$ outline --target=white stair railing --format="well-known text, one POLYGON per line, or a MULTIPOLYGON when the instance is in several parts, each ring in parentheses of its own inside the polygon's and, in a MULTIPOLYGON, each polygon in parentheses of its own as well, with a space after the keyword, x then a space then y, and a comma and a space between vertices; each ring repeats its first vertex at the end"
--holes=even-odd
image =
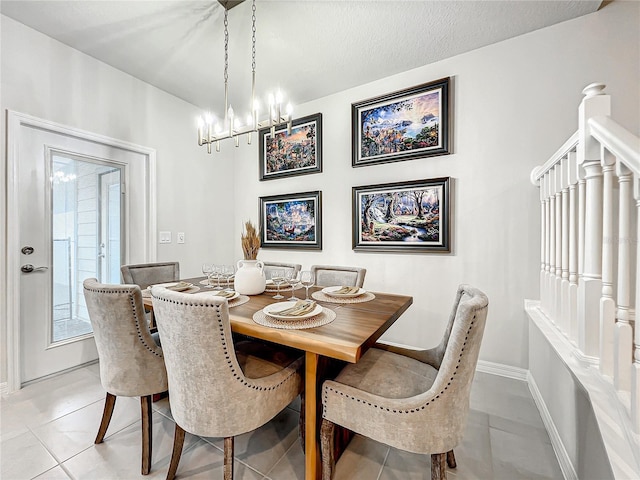
POLYGON ((640 139, 610 118, 610 96, 604 93, 604 84, 591 84, 583 90, 584 97, 579 107, 579 128, 547 162, 531 171, 531 181, 540 188, 541 210, 541 237, 540 308, 575 347, 576 356, 585 363, 593 365, 615 388, 636 434, 640 433, 640 330, 635 321, 635 313, 640 302, 640 178, 640 139))

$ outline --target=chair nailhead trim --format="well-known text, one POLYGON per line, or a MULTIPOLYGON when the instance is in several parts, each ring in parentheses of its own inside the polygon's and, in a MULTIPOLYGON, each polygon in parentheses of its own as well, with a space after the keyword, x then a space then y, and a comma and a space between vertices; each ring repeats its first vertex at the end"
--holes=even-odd
MULTIPOLYGON (((462 346, 455 369, 446 386, 431 400, 424 405, 420 406, 419 409, 401 410, 393 410, 393 413, 400 413, 404 414, 411 413, 416 413, 423 410, 446 392, 453 381, 461 362, 462 357, 465 349, 462 346)), ((391 412, 390 408, 366 402, 356 397, 346 394, 331 387, 327 387, 323 389, 323 396, 322 400, 323 406, 323 411, 325 411, 326 413, 328 397, 326 391, 329 390, 342 396, 350 400, 354 400, 359 403, 362 403, 374 408, 389 412, 391 412)), ((474 315, 473 320, 469 325, 468 329, 465 336, 466 341, 475 323, 476 315, 474 315)), ((324 414, 322 418, 326 418, 324 414)))
POLYGON ((149 352, 158 357, 163 358, 161 348, 156 345, 151 346, 147 343, 142 334, 142 330, 140 320, 136 312, 134 296, 131 288, 111 290, 101 289, 95 289, 84 287, 85 290, 95 293, 108 294, 121 294, 125 293, 128 294, 129 299, 135 321, 137 335, 139 340, 149 352))
POLYGON ((277 384, 269 387, 257 386, 248 381, 242 372, 238 372, 235 368, 231 359, 231 356, 225 341, 224 340, 224 329, 220 307, 220 305, 216 304, 201 303, 185 302, 164 298, 154 296, 153 298, 168 303, 172 303, 178 305, 183 305, 205 307, 212 307, 216 309, 216 316, 219 334, 223 338, 222 343, 225 358, 228 366, 231 370, 234 378, 238 380, 244 386, 259 391, 269 391, 278 389, 280 386, 293 379, 293 373, 277 384))

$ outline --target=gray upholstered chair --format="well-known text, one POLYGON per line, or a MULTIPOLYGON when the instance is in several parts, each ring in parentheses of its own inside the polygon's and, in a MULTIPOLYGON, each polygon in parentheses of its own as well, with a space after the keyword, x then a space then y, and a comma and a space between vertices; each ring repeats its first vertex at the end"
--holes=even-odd
MULTIPOLYGON (((135 264, 121 266, 121 272, 123 280, 125 284, 135 284, 140 286, 141 290, 145 290, 149 286, 155 284, 176 281, 180 280, 180 273, 179 262, 161 262, 157 263, 135 264)), ((155 331, 155 322, 153 310, 146 310, 148 317, 148 321, 151 329, 155 331)))
POLYGON ((288 263, 270 262, 263 262, 264 268, 264 272, 267 279, 271 278, 270 277, 270 271, 276 268, 282 269, 286 271, 289 270, 293 272, 294 279, 300 271, 302 266, 301 264, 288 263))
POLYGON ((157 338, 150 333, 145 317, 140 287, 136 285, 109 285, 100 283, 94 278, 84 280, 84 295, 98 351, 101 383, 106 392, 105 404, 101 424, 95 441, 96 445, 102 442, 110 422, 117 396, 141 397, 142 433, 142 475, 150 473, 152 449, 152 412, 151 403, 152 395, 166 391, 168 384, 162 349, 157 345, 157 338))
POLYGON ((176 281, 180 279, 180 273, 179 262, 161 262, 159 263, 154 263, 123 265, 121 267, 121 271, 124 283, 129 284, 138 284, 142 290, 146 289, 149 285, 160 283, 176 281))
POLYGON ((435 480, 446 478, 445 459, 450 468, 455 468, 454 448, 462 439, 469 407, 469 397, 488 311, 488 299, 482 292, 469 286, 461 285, 458 290, 453 309, 441 343, 431 350, 413 350, 381 345, 366 352, 358 363, 347 365, 334 380, 324 381, 322 393, 323 415, 321 430, 321 448, 324 480, 331 479, 334 467, 333 448, 335 424, 339 425, 360 434, 399 449, 419 454, 431 454, 431 478, 435 480))
POLYGON ((354 286, 363 287, 366 273, 366 269, 359 267, 327 265, 312 265, 311 270, 315 275, 315 284, 318 286, 354 286))
POLYGON ((201 297, 172 291, 162 287, 153 287, 151 292, 168 374, 171 411, 176 424, 173 452, 166 480, 174 479, 179 464, 185 433, 208 437, 224 437, 224 479, 233 479, 233 456, 234 436, 249 432, 267 423, 301 393, 303 386, 302 374, 304 358, 299 351, 275 348, 266 343, 247 341, 233 342, 227 300, 215 297, 201 297))

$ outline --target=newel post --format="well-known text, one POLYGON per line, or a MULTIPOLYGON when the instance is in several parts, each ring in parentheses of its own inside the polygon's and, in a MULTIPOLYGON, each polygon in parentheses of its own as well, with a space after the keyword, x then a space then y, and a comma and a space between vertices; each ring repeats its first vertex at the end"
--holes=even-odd
POLYGON ((582 280, 578 287, 578 346, 584 355, 596 361, 600 355, 600 299, 602 291, 602 239, 603 217, 602 209, 603 189, 600 144, 590 134, 588 123, 590 117, 603 115, 607 117, 610 113, 610 96, 603 94, 604 84, 591 84, 583 90, 584 97, 579 107, 579 124, 577 152, 578 163, 582 168, 585 185, 584 253, 582 280))

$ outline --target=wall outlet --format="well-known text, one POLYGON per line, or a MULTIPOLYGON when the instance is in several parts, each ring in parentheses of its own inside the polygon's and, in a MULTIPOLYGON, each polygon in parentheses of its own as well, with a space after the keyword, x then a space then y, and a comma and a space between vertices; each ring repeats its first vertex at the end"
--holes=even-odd
POLYGON ((184 244, 185 242, 185 233, 183 232, 178 232, 177 235, 177 243, 180 244, 184 244))
POLYGON ((160 244, 164 244, 171 243, 172 241, 172 236, 170 231, 160 231, 159 234, 159 242, 160 244))

